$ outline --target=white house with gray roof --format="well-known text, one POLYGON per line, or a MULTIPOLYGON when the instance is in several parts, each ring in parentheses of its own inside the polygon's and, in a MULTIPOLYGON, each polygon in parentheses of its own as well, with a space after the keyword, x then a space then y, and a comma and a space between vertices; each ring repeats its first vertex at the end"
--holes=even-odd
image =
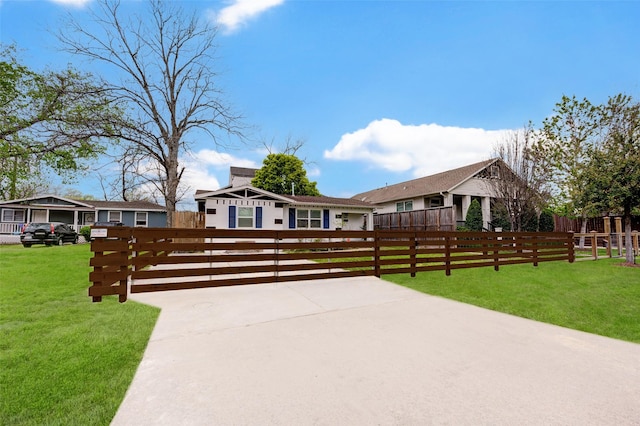
POLYGON ((487 229, 491 220, 491 200, 495 196, 491 180, 500 178, 499 159, 491 159, 432 175, 375 189, 355 195, 351 198, 359 201, 372 203, 375 207, 375 213, 387 213, 453 206, 457 222, 464 222, 469 207, 473 198, 478 199, 482 207, 483 225, 487 229))
POLYGON ((206 228, 229 229, 256 229, 279 230, 291 229, 344 230, 373 230, 373 205, 366 201, 359 201, 354 199, 317 196, 303 196, 281 195, 251 186, 250 182, 255 173, 255 169, 231 167, 229 186, 216 190, 197 190, 195 196, 199 211, 205 214, 205 224, 206 228))

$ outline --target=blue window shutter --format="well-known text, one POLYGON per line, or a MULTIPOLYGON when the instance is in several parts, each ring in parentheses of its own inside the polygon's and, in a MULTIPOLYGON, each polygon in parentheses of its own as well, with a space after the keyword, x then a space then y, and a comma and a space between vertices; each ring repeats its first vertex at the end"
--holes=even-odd
POLYGON ((255 214, 256 212, 256 228, 262 228, 262 216, 263 210, 262 212, 262 207, 258 206, 256 209, 255 214))
POLYGON ((323 228, 325 229, 329 229, 330 225, 330 220, 329 215, 330 217, 330 211, 329 209, 325 209, 324 211, 323 209, 323 228))
POLYGON ((229 206, 229 228, 235 228, 236 226, 236 206, 229 206))
POLYGON ((289 208, 289 229, 295 229, 296 227, 296 213, 295 215, 296 210, 293 208, 289 208))

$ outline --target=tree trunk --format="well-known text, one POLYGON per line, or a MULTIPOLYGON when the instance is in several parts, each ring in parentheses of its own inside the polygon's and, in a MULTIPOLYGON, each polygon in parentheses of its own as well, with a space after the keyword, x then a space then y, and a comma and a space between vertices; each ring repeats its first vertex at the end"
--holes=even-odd
POLYGON ((629 205, 625 205, 624 214, 625 240, 626 263, 633 264, 635 263, 635 258, 633 248, 633 244, 631 234, 632 231, 631 228, 632 219, 631 214, 631 209, 629 205))
MULTIPOLYGON (((584 235, 587 231, 587 219, 585 214, 583 212, 581 219, 581 226, 580 233, 584 235)), ((584 249, 585 245, 585 237, 581 236, 579 240, 579 249, 584 249)))

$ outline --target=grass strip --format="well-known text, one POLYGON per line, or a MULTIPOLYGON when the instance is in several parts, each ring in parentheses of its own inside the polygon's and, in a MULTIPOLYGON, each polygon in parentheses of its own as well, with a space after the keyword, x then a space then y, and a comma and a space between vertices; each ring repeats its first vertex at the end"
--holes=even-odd
POLYGON ((159 313, 159 309, 130 301, 120 305, 114 297, 106 297, 102 303, 92 303, 87 294, 91 252, 88 245, 67 245, 60 247, 34 246, 30 248, 19 246, 0 246, 0 365, 0 424, 25 425, 108 425, 115 414, 140 362, 159 313))

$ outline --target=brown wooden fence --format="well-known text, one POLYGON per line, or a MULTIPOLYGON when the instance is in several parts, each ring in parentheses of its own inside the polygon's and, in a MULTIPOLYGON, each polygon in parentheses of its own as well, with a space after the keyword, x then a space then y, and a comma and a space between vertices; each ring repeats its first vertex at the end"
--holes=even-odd
POLYGON ((454 207, 444 207, 403 212, 397 212, 378 214, 373 216, 374 229, 379 230, 401 230, 444 231, 456 231, 456 224, 454 207))
POLYGON ((537 264, 544 261, 574 260, 572 233, 519 233, 396 231, 290 231, 148 228, 109 227, 105 238, 97 238, 90 244, 94 255, 90 262, 91 267, 89 295, 96 302, 106 295, 119 295, 119 301, 124 302, 130 293, 278 282, 403 273, 410 273, 413 277, 417 272, 443 270, 448 276, 453 269, 493 266, 495 270, 504 265, 522 263, 537 264))

